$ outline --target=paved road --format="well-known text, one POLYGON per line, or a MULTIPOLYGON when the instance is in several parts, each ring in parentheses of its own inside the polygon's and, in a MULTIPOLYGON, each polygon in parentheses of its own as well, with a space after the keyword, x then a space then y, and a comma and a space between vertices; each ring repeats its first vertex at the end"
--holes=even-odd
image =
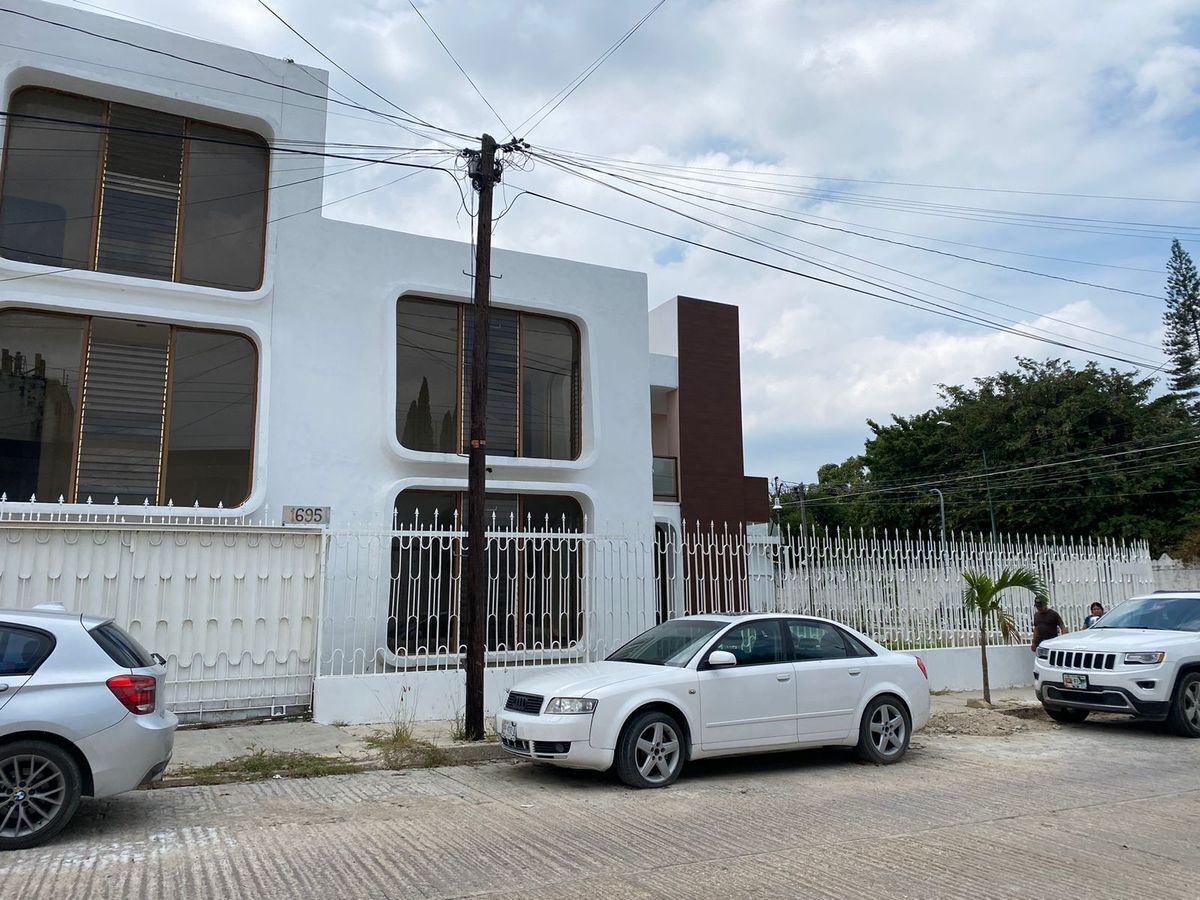
POLYGON ((1001 738, 922 736, 902 765, 867 768, 829 750, 696 765, 673 789, 633 793, 600 776, 508 764, 148 792, 84 806, 74 825, 53 846, 0 856, 0 897, 59 898, 405 897, 511 896, 522 900, 618 897, 1008 898, 1115 897, 1196 898, 1200 893, 1196 854, 1200 820, 1200 741, 1187 741, 1132 723, 1108 723, 1001 738))

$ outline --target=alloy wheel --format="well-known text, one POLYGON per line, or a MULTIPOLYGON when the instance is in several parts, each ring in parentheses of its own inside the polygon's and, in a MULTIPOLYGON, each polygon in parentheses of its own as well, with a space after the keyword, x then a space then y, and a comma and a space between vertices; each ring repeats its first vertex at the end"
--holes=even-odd
POLYGON ((66 802, 67 786, 65 773, 52 760, 36 755, 17 755, 0 762, 0 837, 13 838, 27 837, 35 834, 54 820, 66 802))
POLYGON ((900 710, 887 702, 876 707, 870 721, 871 738, 877 750, 885 757, 895 756, 903 750, 905 744, 906 730, 904 718, 900 710))
POLYGON ((1195 729, 1200 729, 1200 681, 1194 681, 1186 687, 1182 696, 1184 717, 1195 729))
POLYGON ((664 722, 652 722, 640 733, 635 744, 635 765, 642 776, 651 784, 661 784, 669 779, 678 762, 681 749, 679 737, 671 725, 664 722))

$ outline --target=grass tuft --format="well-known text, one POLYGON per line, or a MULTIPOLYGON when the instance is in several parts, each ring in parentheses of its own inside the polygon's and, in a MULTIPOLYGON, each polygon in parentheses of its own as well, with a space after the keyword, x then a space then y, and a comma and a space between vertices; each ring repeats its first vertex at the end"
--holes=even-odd
POLYGON ((358 766, 351 761, 323 756, 302 751, 277 751, 258 749, 249 754, 198 767, 183 767, 170 772, 171 778, 186 778, 203 785, 260 780, 277 776, 291 778, 310 778, 349 773, 358 771, 358 766))

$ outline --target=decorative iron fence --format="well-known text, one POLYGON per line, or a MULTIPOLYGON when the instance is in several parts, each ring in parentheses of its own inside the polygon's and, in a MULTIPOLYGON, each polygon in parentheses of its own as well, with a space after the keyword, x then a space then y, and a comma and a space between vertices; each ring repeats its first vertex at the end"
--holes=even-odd
MULTIPOLYGON (((548 530, 497 530, 487 534, 489 573, 486 607, 487 661, 492 666, 515 666, 599 660, 629 638, 657 622, 680 615, 765 612, 805 613, 837 619, 896 649, 975 646, 979 625, 962 610, 961 571, 975 569, 995 574, 1005 567, 1028 566, 1043 574, 1055 605, 1071 627, 1080 627, 1088 605, 1096 599, 1110 607, 1127 597, 1154 588, 1146 544, 1047 538, 1006 538, 994 544, 983 536, 955 535, 944 544, 932 535, 818 532, 776 535, 714 528, 677 533, 660 529, 648 539, 548 530)), ((350 532, 330 534, 320 657, 321 675, 344 675, 459 668, 465 651, 460 617, 466 543, 463 531, 416 528, 374 533, 350 532)), ((1031 631, 1032 605, 1015 590, 1005 599, 1025 640, 1031 631)))

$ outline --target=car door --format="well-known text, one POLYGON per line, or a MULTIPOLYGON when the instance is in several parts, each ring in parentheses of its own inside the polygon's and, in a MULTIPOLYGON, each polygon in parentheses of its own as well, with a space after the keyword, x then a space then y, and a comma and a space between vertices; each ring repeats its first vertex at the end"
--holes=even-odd
POLYGON ((854 726, 854 716, 864 692, 867 681, 866 667, 855 646, 841 629, 831 623, 809 619, 786 619, 784 623, 790 658, 796 676, 798 740, 803 742, 845 738, 854 726))
POLYGON ((6 705, 28 681, 53 649, 54 641, 50 635, 43 631, 0 622, 0 710, 6 705))
POLYGON ((723 635, 708 651, 723 650, 732 653, 738 661, 736 666, 721 668, 707 668, 707 652, 698 669, 698 684, 702 725, 701 744, 705 751, 741 748, 745 749, 793 744, 796 740, 796 689, 793 665, 787 660, 786 646, 779 619, 765 619, 738 624, 723 635))

